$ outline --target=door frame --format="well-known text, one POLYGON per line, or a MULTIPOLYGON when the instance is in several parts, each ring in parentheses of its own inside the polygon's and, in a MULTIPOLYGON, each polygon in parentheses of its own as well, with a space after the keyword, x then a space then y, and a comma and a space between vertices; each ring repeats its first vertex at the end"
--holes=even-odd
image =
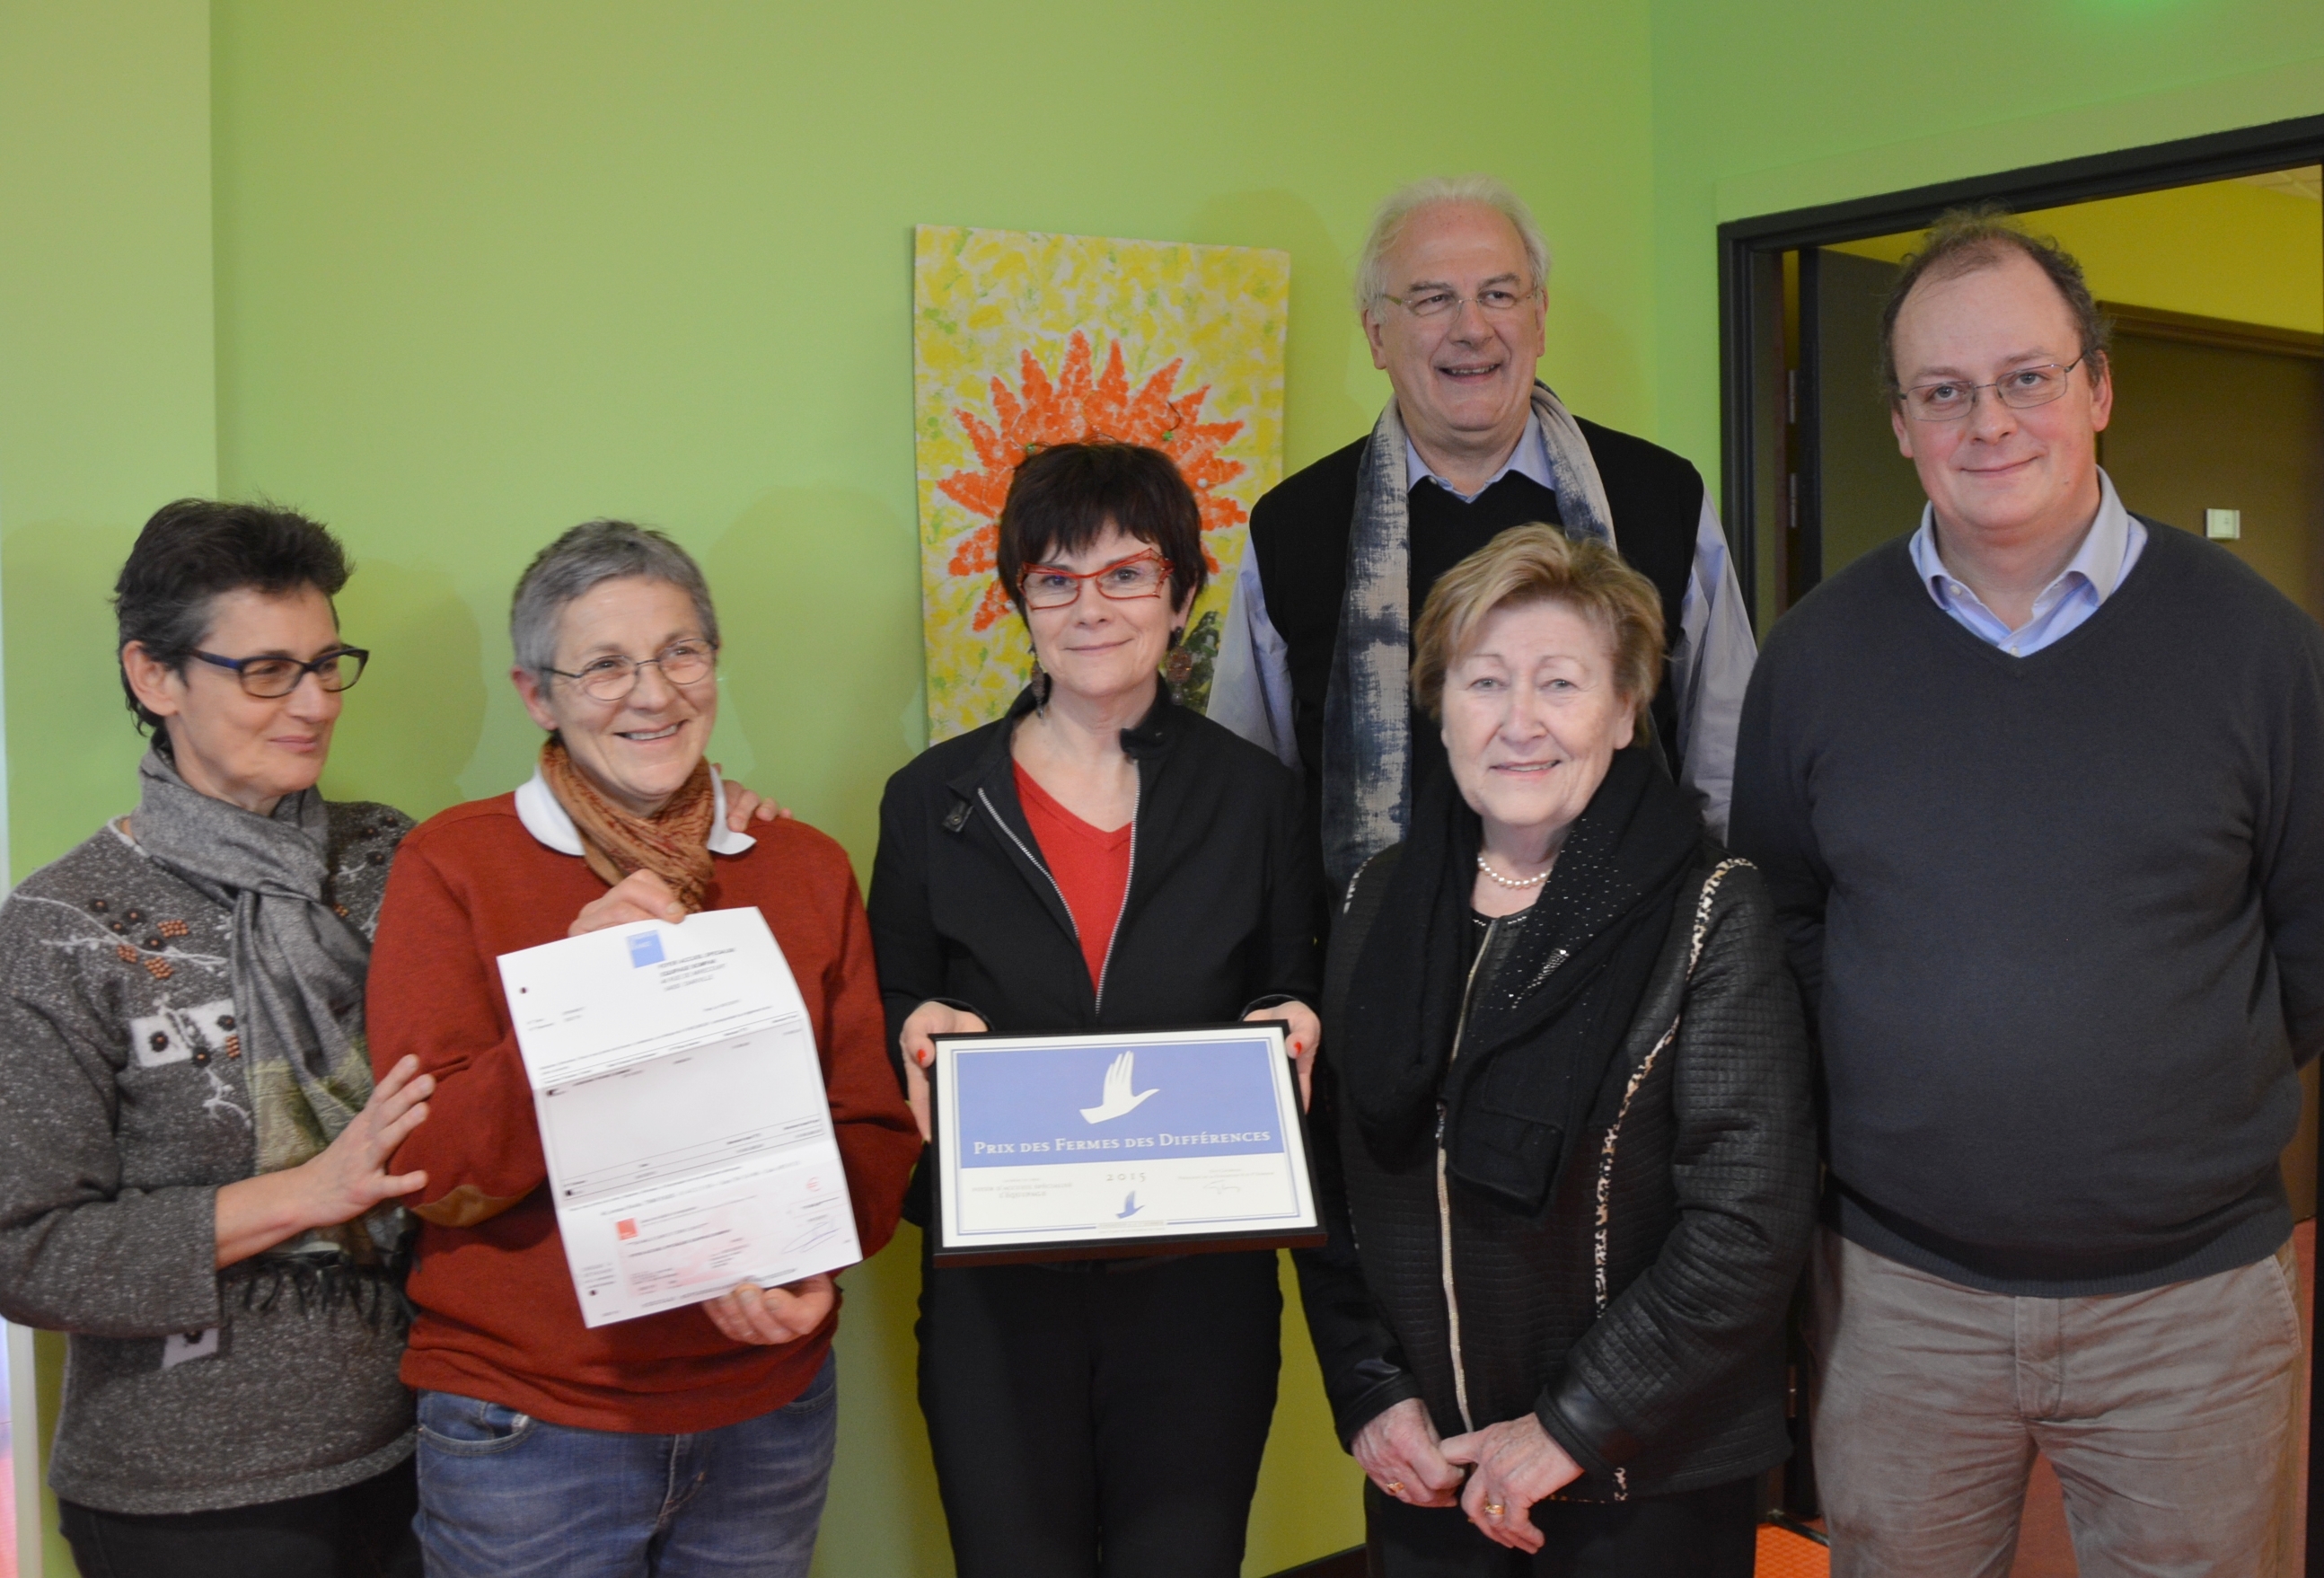
POLYGON ((42 1578, 44 1568, 45 1524, 41 1474, 48 1455, 40 1435, 34 1334, 32 1329, 0 1320, 0 1337, 4 1337, 14 1482, 5 1490, 12 1499, 15 1527, 14 1559, 19 1578, 42 1578))
MULTIPOLYGON (((1754 350, 1771 332, 1764 309, 1771 271, 1780 291, 1781 258, 1786 253, 1924 227, 1950 208, 1990 200, 2019 212, 2324 162, 2324 115, 2314 115, 1961 179, 1892 192, 1728 221, 1718 226, 1721 429, 1721 509, 1747 607, 1757 621, 1759 557, 1784 545, 1757 542, 1760 503, 1781 496, 1783 477, 1762 475, 1757 463, 1770 401, 1757 383, 1754 350)), ((1795 395, 1804 432, 1817 392, 1804 386, 1795 395)), ((1815 531, 1812 508, 1803 512, 1803 531, 1815 531)))

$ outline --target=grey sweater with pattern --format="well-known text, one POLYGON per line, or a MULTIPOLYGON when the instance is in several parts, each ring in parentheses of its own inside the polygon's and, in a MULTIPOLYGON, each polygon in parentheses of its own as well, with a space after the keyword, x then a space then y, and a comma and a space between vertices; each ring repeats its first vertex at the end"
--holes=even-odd
MULTIPOLYGON (((215 1192, 254 1173, 254 1147, 226 955, 233 916, 156 864, 114 823, 19 885, 0 912, 0 1316, 70 1333, 67 1378, 49 1481, 62 1499, 117 1514, 179 1513, 263 1503, 335 1490, 391 1469, 413 1449, 412 1404, 397 1374, 403 1342, 401 1314, 330 1297, 264 1260, 215 1269, 215 1192)), ((332 900, 368 937, 375 922, 392 857, 410 820, 385 806, 353 803, 330 806, 332 900)))

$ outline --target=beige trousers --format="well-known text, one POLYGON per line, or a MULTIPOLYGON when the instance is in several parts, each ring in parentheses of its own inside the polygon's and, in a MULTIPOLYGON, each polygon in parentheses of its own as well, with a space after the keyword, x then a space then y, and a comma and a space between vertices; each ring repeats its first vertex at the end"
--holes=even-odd
POLYGON ((2037 1448, 2057 1472, 2081 1578, 2291 1578, 2298 1452, 2294 1435, 2303 1365, 2292 1249, 2232 1271, 2134 1294, 2059 1299, 2012 1297, 1968 1288, 1885 1259, 1828 1231, 1820 1233, 1813 1261, 1813 1453, 1837 1578, 2006 1578, 2017 1543, 2020 1512, 2037 1448))

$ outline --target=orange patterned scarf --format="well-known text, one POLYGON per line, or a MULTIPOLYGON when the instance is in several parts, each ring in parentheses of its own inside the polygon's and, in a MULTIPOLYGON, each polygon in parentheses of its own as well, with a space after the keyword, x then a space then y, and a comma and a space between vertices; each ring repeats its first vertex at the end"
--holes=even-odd
POLYGON ((657 815, 642 818, 613 804, 576 767, 561 741, 552 735, 544 744, 539 763, 543 778, 575 825, 589 869, 612 886, 640 869, 651 871, 667 883, 689 914, 701 909, 714 873, 707 841, 714 829, 715 797, 708 763, 704 760, 657 815))

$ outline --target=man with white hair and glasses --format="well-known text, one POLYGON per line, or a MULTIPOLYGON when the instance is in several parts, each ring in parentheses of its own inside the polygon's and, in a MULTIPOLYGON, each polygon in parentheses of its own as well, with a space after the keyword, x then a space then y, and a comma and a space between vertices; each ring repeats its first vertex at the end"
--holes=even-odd
POLYGON ((1647 442, 1574 417, 1534 372, 1544 350, 1548 248, 1525 204, 1498 180, 1476 176, 1419 180, 1395 192, 1379 208, 1358 269, 1357 303, 1377 366, 1388 373, 1394 393, 1371 433, 1285 480, 1255 506, 1208 715, 1304 771, 1332 891, 1342 891, 1365 860, 1402 837, 1414 785, 1444 766, 1438 734, 1413 711, 1407 681, 1412 623, 1437 577, 1506 529, 1539 521, 1609 543, 1654 583, 1663 602, 1672 668, 1654 706, 1658 745, 1716 833, 1725 830, 1738 714, 1756 651, 1724 536, 1699 474, 1688 461, 1647 442))

